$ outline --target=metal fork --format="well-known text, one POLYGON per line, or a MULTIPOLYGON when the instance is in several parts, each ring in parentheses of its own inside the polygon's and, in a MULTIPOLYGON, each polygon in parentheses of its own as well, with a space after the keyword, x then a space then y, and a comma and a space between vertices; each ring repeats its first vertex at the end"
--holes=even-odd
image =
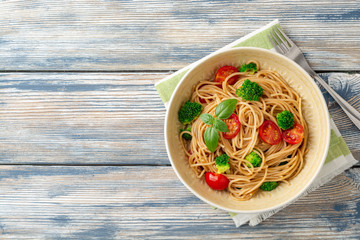
POLYGON ((360 129, 360 113, 331 88, 319 75, 314 72, 314 71, 309 65, 302 52, 290 39, 281 29, 275 26, 268 36, 269 39, 277 52, 282 54, 293 60, 301 66, 305 71, 309 73, 310 76, 314 78, 324 87, 340 106, 355 125, 360 129))

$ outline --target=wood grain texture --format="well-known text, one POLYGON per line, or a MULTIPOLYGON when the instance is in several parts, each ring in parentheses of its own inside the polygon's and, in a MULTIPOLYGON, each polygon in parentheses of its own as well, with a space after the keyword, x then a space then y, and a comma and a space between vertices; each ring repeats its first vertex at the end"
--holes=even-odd
POLYGON ((99 0, 55 1, 37 0, 39 1, 2 1, 0 11, 0 70, 89 70, 93 71, 110 70, 171 70, 178 69, 261 27, 279 17, 286 32, 301 48, 315 70, 330 71, 360 71, 360 10, 360 2, 356 0, 320 0, 315 2, 311 0, 275 1, 264 0, 242 1, 207 1, 203 0, 177 1, 143 0, 139 1, 113 0, 105 1, 99 0))
MULTIPOLYGON (((163 132, 165 113, 165 109, 154 88, 154 82, 168 75, 164 73, 2 73, 0 79, 0 163, 5 164, 126 164, 170 164, 166 152, 163 132)), ((331 113, 355 157, 360 160, 360 134, 332 100, 327 97, 331 113)), ((360 86, 360 81, 355 85, 360 76, 359 74, 330 73, 321 75, 326 79, 343 79, 344 84, 348 80, 354 86, 360 86)), ((330 81, 332 86, 337 89, 336 81, 330 81)), ((360 110, 360 105, 354 102, 356 107, 360 110)), ((357 94, 353 100, 359 101, 357 94)), ((338 88, 341 95, 345 92, 338 88)))
POLYGON ((193 239, 218 239, 220 234, 222 239, 313 239, 317 238, 332 239, 357 239, 360 226, 360 194, 359 187, 360 169, 353 169, 337 177, 330 183, 302 199, 255 227, 244 226, 236 228, 228 214, 220 210, 214 210, 187 190, 177 178, 171 167, 110 167, 94 166, 90 167, 40 166, 0 166, 0 231, 2 239, 20 239, 25 237, 35 239, 193 239))
POLYGON ((26 163, 37 164, 42 163, 65 164, 169 164, 166 153, 163 136, 163 126, 165 109, 154 88, 154 81, 164 77, 164 74, 83 74, 69 73, 52 74, 47 73, 43 74, 0 74, 0 96, 1 100, 0 119, 0 129, 1 163, 26 163))

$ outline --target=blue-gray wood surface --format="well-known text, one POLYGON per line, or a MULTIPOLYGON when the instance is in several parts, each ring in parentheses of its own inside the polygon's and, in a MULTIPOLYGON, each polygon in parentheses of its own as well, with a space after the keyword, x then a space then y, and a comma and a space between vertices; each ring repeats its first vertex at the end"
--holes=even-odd
MULTIPOLYGON (((227 213, 212 209, 189 192, 176 177, 167 158, 163 134, 165 109, 154 88, 154 83, 173 72, 279 17, 287 34, 301 47, 312 66, 335 89, 360 111, 360 1, 303 0, 285 1, 254 0, 250 1, 128 1, 102 0, 52 1, 39 0, 35 1, 0 1, 0 239, 201 239, 205 238, 230 239, 309 239, 313 238, 334 239, 360 239, 360 167, 356 166, 335 178, 331 182, 293 204, 255 227, 244 226, 236 228, 227 213)), ((329 95, 324 93, 330 112, 355 158, 360 159, 360 133, 329 95)))

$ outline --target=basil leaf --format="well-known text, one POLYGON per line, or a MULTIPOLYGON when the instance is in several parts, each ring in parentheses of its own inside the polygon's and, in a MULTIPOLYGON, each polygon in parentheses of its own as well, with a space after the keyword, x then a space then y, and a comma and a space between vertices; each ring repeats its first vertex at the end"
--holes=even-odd
POLYGON ((237 100, 235 99, 229 99, 222 102, 216 107, 215 112, 216 116, 220 119, 225 119, 229 118, 234 111, 237 104, 237 100))
POLYGON ((214 152, 218 144, 219 135, 218 134, 217 130, 213 127, 211 126, 206 129, 204 133, 204 140, 207 147, 211 152, 214 152))
POLYGON ((214 118, 211 114, 205 113, 200 115, 200 119, 206 124, 211 125, 213 124, 215 119, 214 118))
POLYGON ((226 123, 219 119, 216 119, 213 125, 213 127, 217 130, 221 132, 228 132, 229 130, 227 125, 226 124, 226 123))

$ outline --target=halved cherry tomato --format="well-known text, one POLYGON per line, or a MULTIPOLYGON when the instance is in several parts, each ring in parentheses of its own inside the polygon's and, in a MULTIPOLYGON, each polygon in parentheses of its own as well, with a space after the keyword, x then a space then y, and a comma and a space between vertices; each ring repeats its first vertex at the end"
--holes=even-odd
POLYGON ((236 114, 232 114, 228 119, 223 120, 226 124, 229 130, 228 132, 223 132, 223 136, 225 139, 229 139, 233 138, 238 134, 240 130, 241 124, 236 114))
POLYGON ((267 120, 263 122, 259 129, 260 138, 265 142, 271 145, 275 145, 281 142, 281 132, 279 128, 275 123, 270 120, 267 120))
POLYGON ((294 127, 285 131, 283 131, 282 136, 283 140, 288 143, 291 144, 296 144, 300 143, 303 139, 304 135, 304 129, 301 124, 295 123, 294 127))
POLYGON ((200 103, 206 103, 206 100, 200 97, 199 98, 200 103))
MULTIPOLYGON (((216 74, 215 79, 215 80, 213 81, 222 83, 227 77, 233 73, 238 72, 238 70, 236 67, 232 66, 224 66, 220 68, 219 68, 216 74)), ((235 83, 238 79, 238 76, 233 76, 226 82, 231 85, 235 83)))
POLYGON ((205 180, 209 187, 215 190, 223 190, 227 188, 229 183, 229 180, 225 175, 216 173, 208 172, 205 175, 205 180))

